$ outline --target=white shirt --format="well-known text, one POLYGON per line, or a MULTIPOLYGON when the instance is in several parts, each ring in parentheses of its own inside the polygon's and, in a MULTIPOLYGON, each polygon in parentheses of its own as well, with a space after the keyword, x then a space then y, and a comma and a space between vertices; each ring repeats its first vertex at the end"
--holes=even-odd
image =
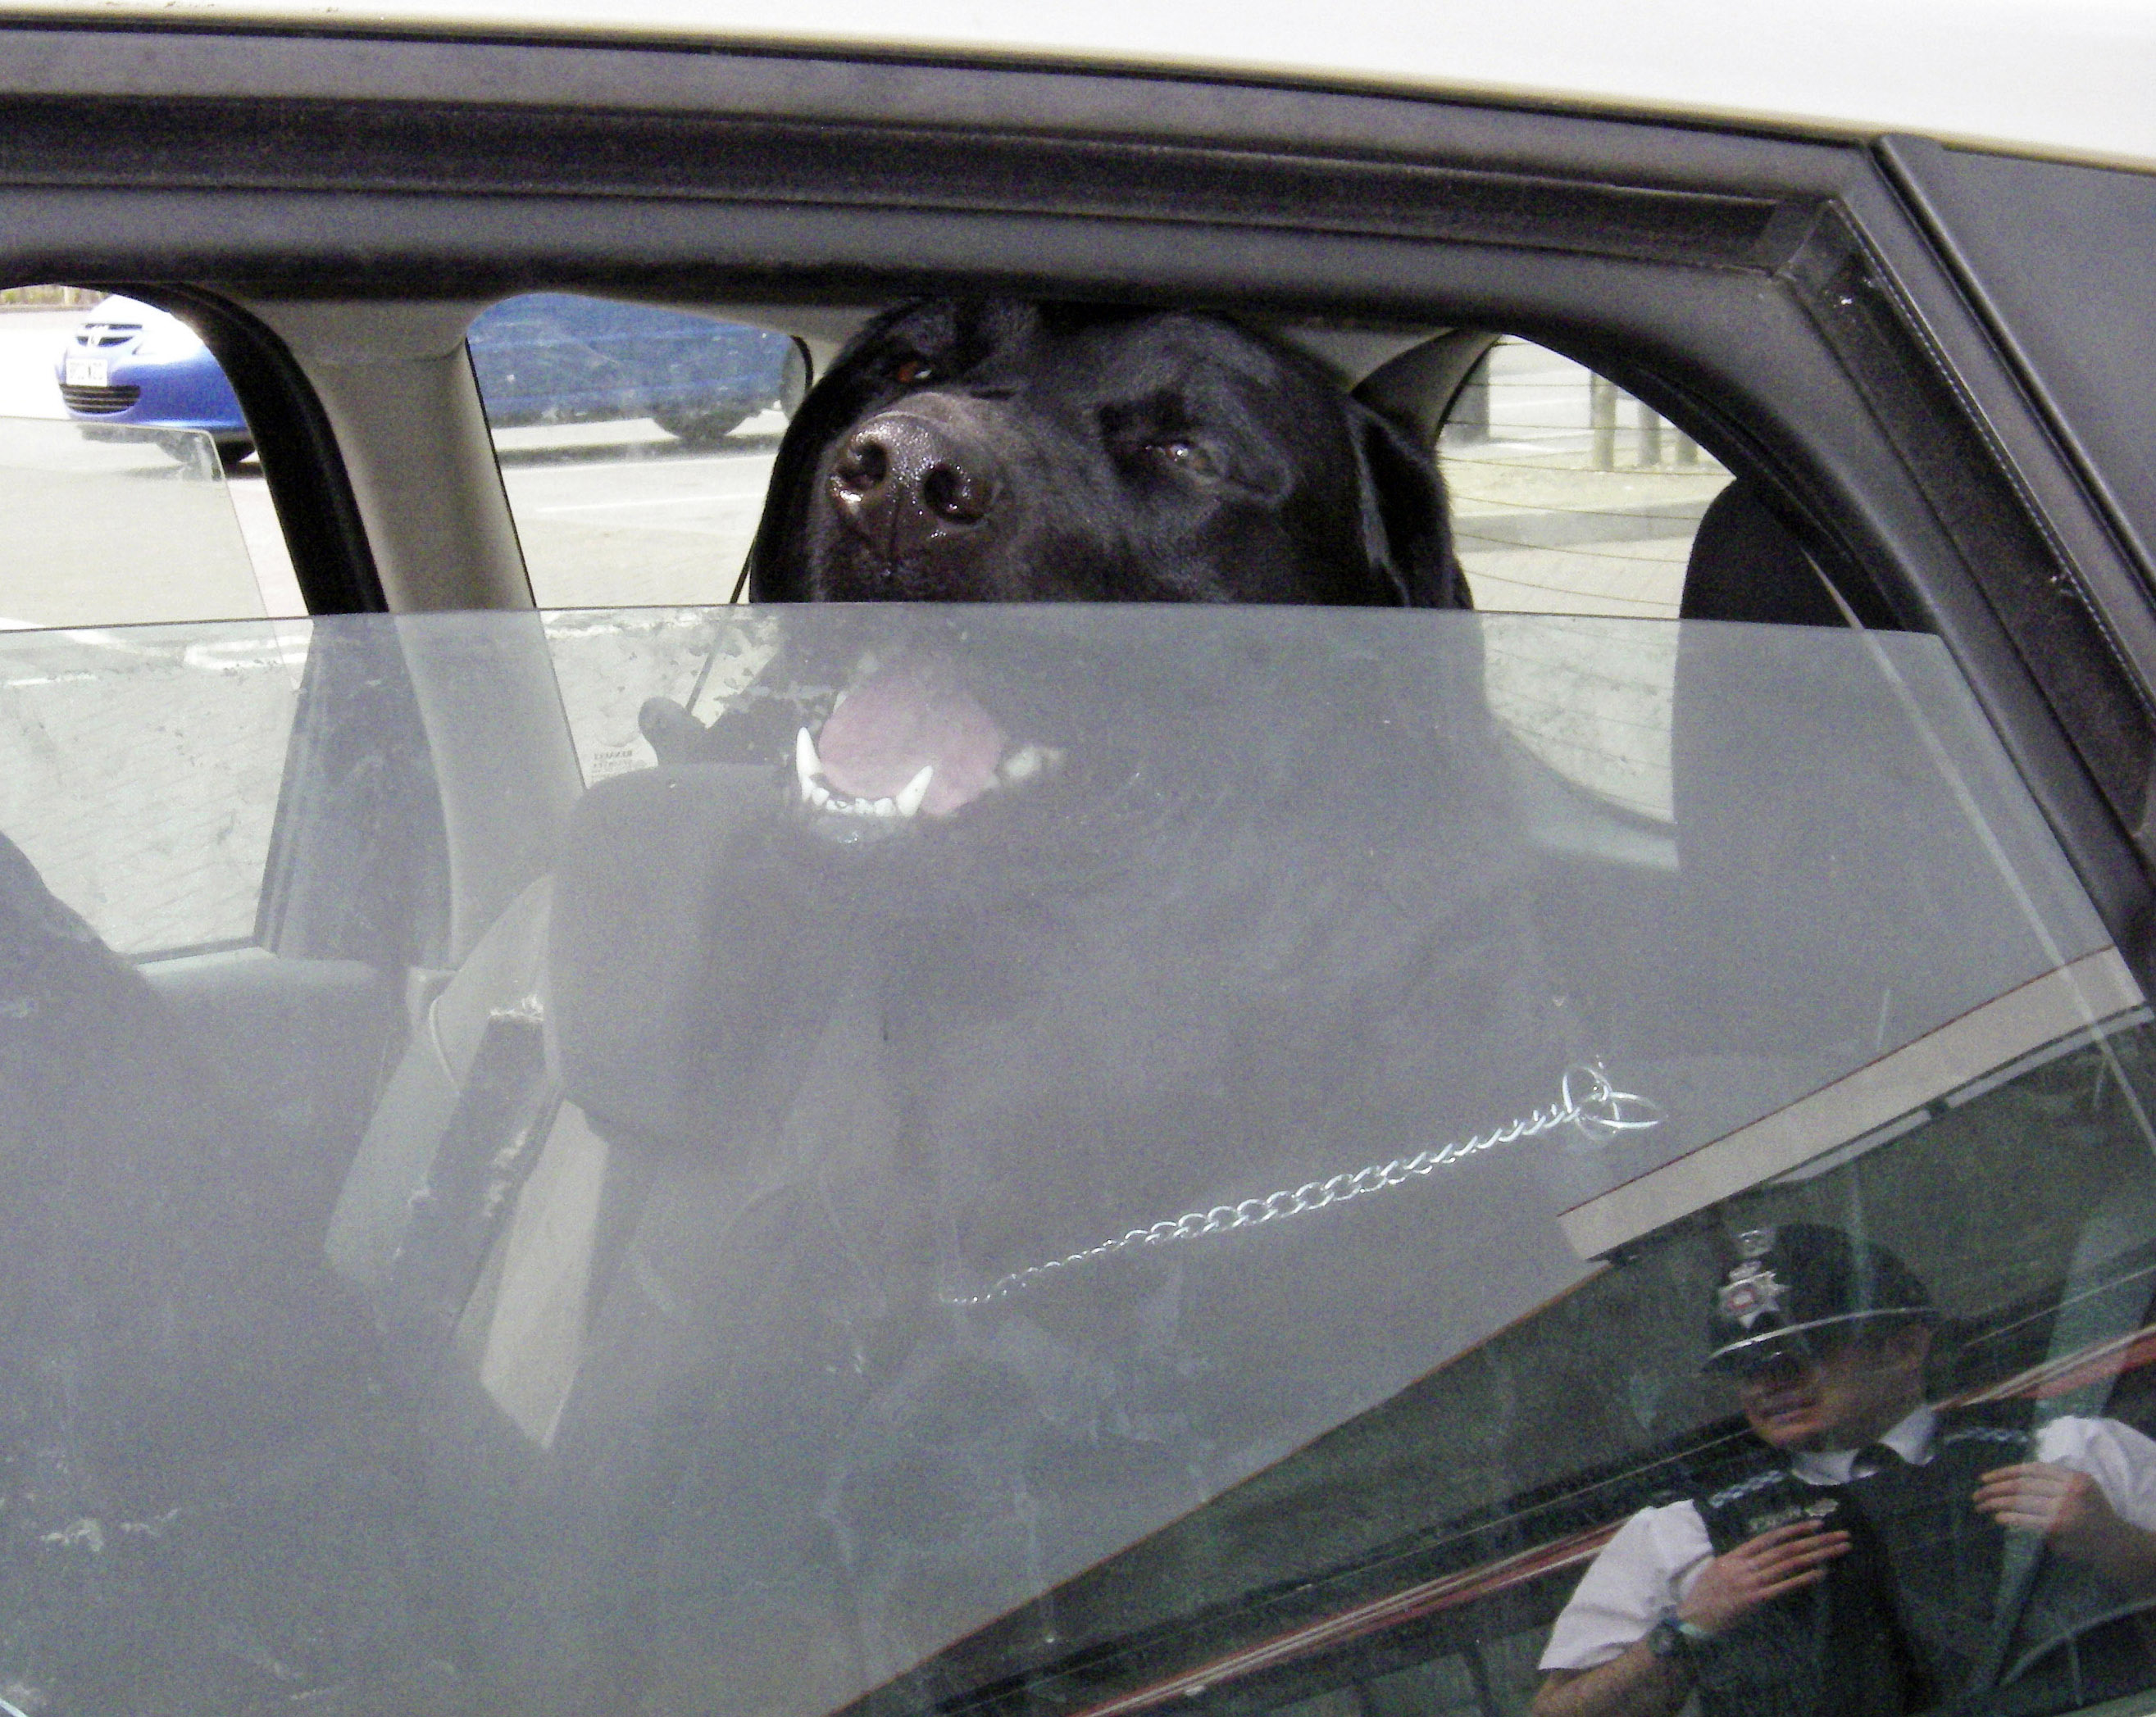
MULTIPOLYGON (((1555 1623, 1539 1667, 1545 1670, 1584 1670, 1616 1658, 1675 1609, 1713 1556, 1705 1522, 1691 1501, 1643 1509, 1626 1522, 1595 1559, 1555 1623)), ((2156 1442, 2117 1421, 2061 1417, 2042 1424, 2036 1432, 2033 1458, 2089 1474, 2123 1520, 2156 1533, 2156 1442)), ((1880 1439, 1914 1465, 1928 1463, 1937 1414, 1927 1406, 1907 1416, 1880 1439)), ((1834 1485, 1847 1482, 1856 1451, 1799 1452, 1790 1458, 1792 1474, 1808 1484, 1834 1485)))

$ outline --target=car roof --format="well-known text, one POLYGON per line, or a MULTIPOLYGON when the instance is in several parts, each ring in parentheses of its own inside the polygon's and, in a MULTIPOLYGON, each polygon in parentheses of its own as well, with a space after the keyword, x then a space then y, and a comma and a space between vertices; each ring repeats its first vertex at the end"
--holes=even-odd
POLYGON ((1485 0, 1211 0, 1162 7, 1154 0, 1037 0, 1025 7, 983 8, 977 0, 911 0, 902 8, 863 9, 855 0, 796 0, 778 17, 767 0, 11 0, 11 15, 364 30, 678 40, 713 44, 876 51, 1187 71, 1424 90, 1480 98, 1664 115, 1844 136, 1903 131, 1981 147, 2156 168, 2156 6, 2148 0, 1674 0, 1644 11, 1630 0, 1521 0, 1495 8, 1485 0))

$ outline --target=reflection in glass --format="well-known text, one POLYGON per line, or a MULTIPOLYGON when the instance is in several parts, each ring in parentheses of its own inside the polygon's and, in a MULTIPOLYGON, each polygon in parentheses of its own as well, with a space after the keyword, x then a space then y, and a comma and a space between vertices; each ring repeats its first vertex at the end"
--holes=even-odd
MULTIPOLYGON (((1932 1399, 2140 1418, 2156 1239, 2141 993, 1937 641, 1905 635, 1599 619, 1587 632, 1672 655, 1663 845, 1598 839, 1580 782, 1531 745, 1483 665, 1529 616, 901 607, 316 621, 259 948, 210 956, 309 1020, 326 993, 388 996, 344 1117, 278 1118, 312 1074, 351 1081, 357 999, 337 1031, 213 1029, 229 990, 162 991, 82 935, 31 802, 13 807, 4 954, 9 1248, 25 1267, 4 1355, 14 1410, 0 1669, 75 1704, 208 1712, 331 1692, 357 1709, 858 1712, 1524 1709, 1549 1622, 1621 1521, 1720 1471, 1742 1447, 1727 1387, 1702 1373, 1707 1312, 1743 1233, 1818 1222, 1893 1248, 1932 1296, 1932 1399), (364 920, 302 951, 295 931, 362 893, 364 920)), ((129 725, 129 680, 98 661, 74 731, 129 725)), ((154 824, 170 787, 146 779, 104 813, 154 824)), ((24 678, 51 638, 0 638, 24 678)))

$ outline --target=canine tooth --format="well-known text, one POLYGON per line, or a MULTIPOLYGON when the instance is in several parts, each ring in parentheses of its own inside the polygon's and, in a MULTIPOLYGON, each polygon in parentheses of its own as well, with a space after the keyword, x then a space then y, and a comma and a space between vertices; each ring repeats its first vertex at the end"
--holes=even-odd
POLYGON ((798 731, 795 758, 797 774, 804 798, 809 797, 814 780, 823 774, 823 766, 808 729, 805 725, 798 731))
POLYGON ((896 797, 892 802, 899 817, 910 818, 916 814, 931 783, 934 772, 934 766, 927 765, 921 769, 896 797))

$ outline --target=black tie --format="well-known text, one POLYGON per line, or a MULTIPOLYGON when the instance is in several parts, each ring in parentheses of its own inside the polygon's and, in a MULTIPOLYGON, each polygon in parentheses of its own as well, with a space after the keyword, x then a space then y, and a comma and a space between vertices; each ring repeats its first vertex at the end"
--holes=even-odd
POLYGON ((1892 1447, 1882 1443, 1874 1443, 1862 1447, 1854 1457, 1851 1474, 1852 1479, 1870 1478, 1880 1473, 1899 1469, 1907 1464, 1903 1458, 1892 1447))
MULTIPOLYGON (((1877 1680, 1877 1691, 1895 1702, 1889 1708, 1907 1713, 1925 1710, 1935 1703, 1926 1675, 1901 1622, 1899 1595, 1885 1544, 1865 1507, 1865 1481, 1906 1470, 1909 1464, 1892 1447, 1876 1442, 1858 1449, 1851 1463, 1851 1480, 1858 1491, 1851 1497, 1851 1509, 1835 1523, 1851 1533, 1851 1551, 1835 1564, 1835 1590, 1828 1600, 1835 1659, 1853 1672, 1870 1669, 1877 1680)), ((1875 1506, 1890 1502, 1892 1484, 1870 1499, 1875 1506)))

